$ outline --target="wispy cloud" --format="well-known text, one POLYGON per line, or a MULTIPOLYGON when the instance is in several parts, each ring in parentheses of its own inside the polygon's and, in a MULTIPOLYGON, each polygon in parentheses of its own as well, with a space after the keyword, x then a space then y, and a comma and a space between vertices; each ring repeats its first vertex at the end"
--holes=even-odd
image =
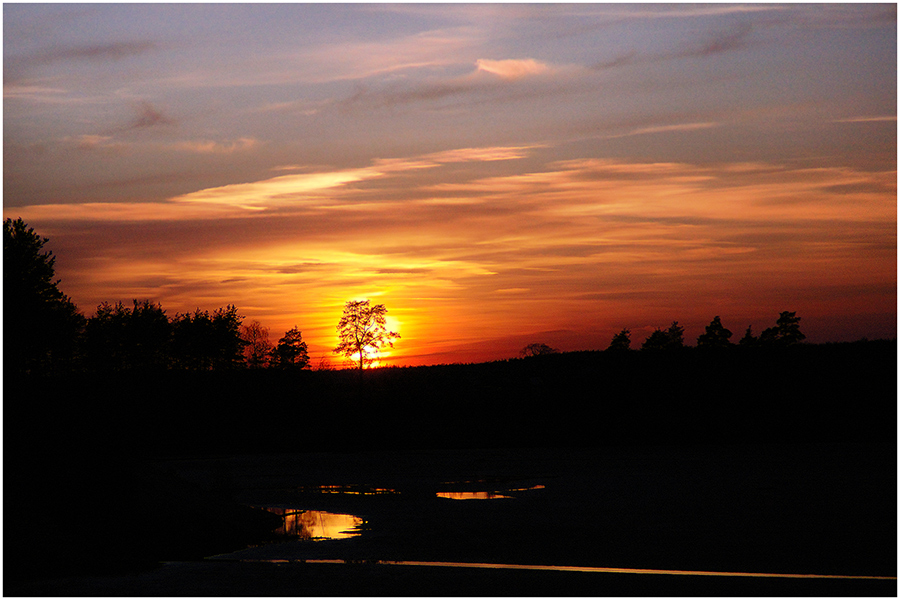
POLYGON ((610 139, 622 137, 663 133, 682 132, 694 131, 713 128, 721 124, 714 122, 699 122, 697 123, 685 123, 644 127, 634 129, 625 133, 605 136, 610 139))
POLYGON ((866 116, 852 117, 834 120, 835 123, 864 123, 897 121, 897 115, 883 115, 881 116, 866 116))
POLYGON ((81 60, 100 61, 120 60, 129 57, 141 55, 157 49, 158 45, 151 41, 142 40, 140 41, 123 41, 100 44, 94 44, 59 46, 44 49, 13 59, 15 62, 30 66, 51 64, 56 62, 81 60))
POLYGON ((176 143, 172 146, 176 149, 199 154, 230 154, 255 148, 259 145, 259 141, 253 138, 244 137, 235 140, 227 141, 199 140, 191 140, 176 143))
POLYGON ((148 102, 142 102, 136 109, 137 114, 128 125, 123 128, 126 130, 139 130, 146 129, 162 125, 175 125, 176 121, 148 102))
POLYGON ((711 37, 701 41, 698 45, 686 49, 678 53, 679 56, 688 56, 707 57, 743 48, 747 45, 747 39, 753 30, 753 26, 749 22, 745 22, 736 25, 731 29, 714 33, 711 37))
POLYGON ((534 75, 545 73, 549 71, 549 66, 545 63, 530 58, 528 59, 509 59, 501 60, 479 59, 476 62, 477 70, 482 71, 496 75, 504 79, 515 80, 534 75))

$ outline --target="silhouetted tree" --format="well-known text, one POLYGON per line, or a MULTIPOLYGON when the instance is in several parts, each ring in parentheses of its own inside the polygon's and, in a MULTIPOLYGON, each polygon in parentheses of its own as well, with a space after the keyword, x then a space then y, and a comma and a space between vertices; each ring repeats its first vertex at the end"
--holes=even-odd
POLYGON ((95 315, 88 320, 85 328, 84 345, 86 361, 93 370, 160 370, 168 367, 171 335, 171 326, 162 307, 147 300, 133 300, 133 308, 128 308, 120 301, 113 305, 105 301, 98 306, 95 315))
POLYGON ((799 328, 800 317, 796 317, 796 312, 783 311, 780 315, 776 322, 776 327, 768 328, 760 335, 759 342, 764 345, 770 345, 785 346, 799 342, 806 338, 799 328))
POLYGON ((265 327, 258 321, 255 320, 247 324, 241 326, 241 339, 245 342, 244 351, 244 357, 247 367, 253 369, 268 367, 270 357, 273 347, 269 339, 269 329, 265 327))
POLYGON ((387 330, 385 317, 387 310, 383 304, 370 306, 368 299, 361 301, 348 301, 345 305, 343 315, 337 327, 338 337, 341 343, 332 351, 351 359, 358 354, 358 364, 360 370, 364 369, 366 364, 371 364, 375 360, 372 355, 376 354, 386 345, 393 347, 393 340, 401 338, 398 334, 387 330))
POLYGON ((212 321, 217 351, 215 355, 214 368, 223 369, 232 369, 241 367, 244 363, 244 356, 243 351, 245 344, 240 335, 240 328, 244 317, 237 314, 237 309, 233 304, 226 307, 217 309, 213 314, 212 321))
POLYGON ((542 343, 532 343, 524 347, 520 352, 523 357, 544 355, 558 353, 557 349, 553 348, 546 344, 542 343))
POLYGON ((44 244, 50 240, 39 236, 20 219, 13 220, 8 218, 4 222, 3 271, 4 317, 4 358, 6 365, 11 371, 20 373, 35 372, 45 373, 73 368, 77 355, 77 342, 86 320, 68 297, 58 289, 59 280, 54 281, 55 272, 53 252, 43 250, 44 244))
POLYGON ((615 351, 622 350, 629 350, 631 342, 629 329, 625 328, 618 333, 614 335, 607 349, 615 351))
POLYGON ((667 347, 668 339, 666 332, 658 328, 656 328, 645 340, 642 344, 641 350, 661 350, 667 347))
POLYGON ((757 337, 753 335, 752 330, 752 326, 748 326, 744 336, 739 340, 738 344, 743 347, 752 347, 758 345, 759 341, 757 337))
POLYGON ((300 330, 295 326, 284 335, 278 342, 271 354, 270 366, 273 368, 284 369, 305 369, 309 364, 309 359, 306 342, 302 341, 302 336, 300 330))
POLYGON ((674 321, 670 327, 664 331, 658 328, 643 342, 641 350, 671 350, 683 348, 683 327, 679 326, 677 321, 674 321))
POLYGON ((240 335, 240 327, 243 317, 239 316, 234 305, 217 309, 211 316, 207 310, 201 312, 199 308, 193 313, 177 314, 172 322, 173 338, 173 353, 174 365, 178 368, 193 370, 234 369, 243 365, 243 348, 245 344, 240 335))
POLYGON ((668 340, 667 349, 676 349, 684 347, 684 342, 683 338, 684 328, 678 325, 678 321, 674 321, 666 332, 667 340, 668 340))
POLYGON ((730 339, 732 335, 731 331, 725 328, 722 324, 719 316, 715 316, 709 325, 706 326, 705 333, 700 335, 697 340, 697 347, 710 348, 718 348, 727 347, 731 345, 730 339))

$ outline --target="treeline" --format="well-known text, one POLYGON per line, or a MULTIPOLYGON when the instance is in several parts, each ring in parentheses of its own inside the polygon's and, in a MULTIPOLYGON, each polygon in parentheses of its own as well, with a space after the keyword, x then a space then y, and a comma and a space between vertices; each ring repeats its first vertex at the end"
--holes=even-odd
POLYGON ((134 299, 132 309, 119 302, 112 304, 105 302, 98 307, 95 315, 86 321, 79 348, 81 366, 92 371, 159 370, 170 369, 198 371, 269 367, 283 369, 303 369, 309 364, 307 348, 300 332, 295 328, 287 332, 275 346, 269 343, 268 330, 255 321, 245 326, 235 306, 229 305, 211 312, 198 309, 190 313, 178 313, 170 320, 159 304, 134 299))
POLYGON ((135 299, 130 307, 121 302, 102 302, 92 317, 86 318, 59 288, 54 276, 55 255, 42 249, 48 239, 38 235, 21 220, 6 219, 4 223, 4 334, 5 368, 12 373, 47 374, 82 372, 150 371, 167 370, 205 371, 250 368, 303 369, 310 365, 307 346, 296 326, 290 330, 274 345, 269 342, 268 330, 255 321, 245 325, 235 306, 176 314, 170 318, 160 304, 135 299))
MULTIPOLYGON (((782 347, 802 341, 807 337, 800 331, 799 324, 801 318, 796 316, 796 312, 785 311, 780 313, 775 325, 766 329, 757 337, 752 333, 752 325, 748 327, 737 345, 749 347, 759 346, 770 347, 782 347)), ((670 350, 684 347, 684 328, 675 321, 665 330, 657 328, 645 339, 641 346, 641 350, 670 350)), ((733 345, 730 339, 734 333, 724 327, 719 316, 715 316, 697 340, 697 348, 724 348, 733 345)), ((630 329, 624 329, 612 337, 608 350, 626 350, 631 347, 630 329)))
MULTIPOLYGON (((736 345, 743 347, 760 347, 767 348, 784 347, 800 342, 807 337, 799 329, 800 317, 796 316, 796 312, 785 311, 780 313, 775 325, 766 329, 758 336, 753 335, 752 325, 747 328, 744 335, 736 345)), ((641 344, 640 349, 651 351, 674 350, 685 348, 684 328, 676 320, 666 329, 656 328, 641 344)), ((733 333, 724 327, 719 316, 715 316, 697 340, 696 348, 711 349, 718 349, 736 346, 731 340, 733 333)), ((613 352, 631 350, 631 330, 626 328, 614 335, 606 350, 613 352)), ((519 352, 522 357, 538 356, 558 353, 560 351, 544 343, 530 343, 519 352)))

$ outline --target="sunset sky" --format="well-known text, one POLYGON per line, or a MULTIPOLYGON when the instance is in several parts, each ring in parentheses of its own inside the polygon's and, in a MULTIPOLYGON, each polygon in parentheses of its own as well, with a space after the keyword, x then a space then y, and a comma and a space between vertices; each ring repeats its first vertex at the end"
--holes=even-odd
POLYGON ((4 61, 4 217, 21 218, 50 240, 61 289, 90 317, 101 301, 148 299, 161 303, 167 314, 236 305, 240 314, 269 328, 273 343, 294 325, 300 327, 314 363, 336 346, 335 329, 346 300, 367 298, 388 307, 389 325, 402 336, 382 363, 405 365, 482 361, 512 357, 527 343, 541 342, 563 350, 605 349, 616 332, 629 327, 635 348, 654 330, 679 321, 691 346, 716 314, 738 341, 750 324, 757 335, 785 310, 796 311, 811 343, 897 336, 897 5, 809 4, 7 4, 3 6, 4 61))

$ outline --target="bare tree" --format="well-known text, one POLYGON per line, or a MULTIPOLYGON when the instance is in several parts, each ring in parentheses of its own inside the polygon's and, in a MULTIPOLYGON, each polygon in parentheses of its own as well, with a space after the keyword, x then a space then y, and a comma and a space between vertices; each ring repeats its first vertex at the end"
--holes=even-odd
POLYGON ((269 329, 263 326, 259 321, 254 320, 247 324, 241 326, 241 337, 246 344, 244 347, 244 356, 246 364, 248 368, 264 368, 268 366, 270 353, 274 347, 269 340, 269 329))
POLYGON ((354 361, 358 361, 358 366, 360 370, 364 369, 366 364, 371 364, 383 346, 393 347, 393 341, 400 338, 399 334, 387 330, 385 317, 387 310, 383 304, 371 306, 368 299, 361 301, 348 301, 345 305, 343 315, 338 324, 337 329, 340 344, 332 350, 336 354, 341 354, 349 359, 358 356, 354 361))

